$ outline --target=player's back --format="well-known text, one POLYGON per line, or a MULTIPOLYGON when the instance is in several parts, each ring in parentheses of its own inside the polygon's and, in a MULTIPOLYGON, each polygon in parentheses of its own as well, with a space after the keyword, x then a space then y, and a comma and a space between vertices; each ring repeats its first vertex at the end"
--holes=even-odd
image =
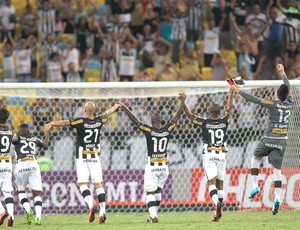
POLYGON ((18 159, 26 157, 35 156, 37 152, 37 147, 42 147, 44 146, 43 141, 36 137, 31 135, 17 135, 13 143, 15 147, 15 151, 18 159))
POLYGON ((0 125, 0 155, 9 155, 10 151, 10 147, 12 142, 13 133, 11 129, 7 126, 4 125, 0 125))
POLYGON ((71 121, 71 127, 75 128, 77 132, 77 136, 76 141, 77 139, 76 148, 76 158, 94 158, 94 155, 99 153, 100 151, 100 131, 103 125, 103 124, 107 122, 107 116, 108 115, 104 114, 95 117, 92 119, 85 117, 76 118, 71 121))
POLYGON ((141 129, 145 135, 147 143, 147 152, 148 157, 153 158, 166 158, 167 156, 167 148, 171 132, 173 131, 176 126, 176 123, 172 122, 171 122, 166 125, 160 128, 153 127, 145 124, 141 124, 139 127, 140 131, 141 129))
POLYGON ((265 131, 264 136, 268 138, 281 139, 287 139, 288 129, 288 123, 290 118, 291 112, 291 108, 293 104, 291 100, 288 100, 282 101, 278 99, 276 100, 270 101, 270 104, 272 101, 273 105, 269 107, 269 119, 267 127, 265 131))

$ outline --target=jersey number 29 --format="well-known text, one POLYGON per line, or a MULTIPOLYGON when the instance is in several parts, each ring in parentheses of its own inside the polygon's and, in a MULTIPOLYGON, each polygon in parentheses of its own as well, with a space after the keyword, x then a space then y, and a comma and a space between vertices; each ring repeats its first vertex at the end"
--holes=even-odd
POLYGON ((211 143, 216 145, 223 144, 223 140, 225 135, 224 136, 224 131, 222 129, 212 130, 214 129, 209 129, 208 132, 210 133, 211 137, 211 143))

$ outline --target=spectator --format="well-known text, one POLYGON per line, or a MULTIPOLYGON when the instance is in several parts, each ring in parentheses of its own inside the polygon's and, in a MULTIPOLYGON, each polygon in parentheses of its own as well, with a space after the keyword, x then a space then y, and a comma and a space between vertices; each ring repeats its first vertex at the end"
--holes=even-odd
POLYGON ((68 42, 67 49, 63 51, 62 55, 63 61, 63 75, 66 79, 66 76, 68 71, 68 67, 70 63, 74 63, 75 67, 75 71, 78 71, 80 58, 80 53, 78 49, 74 47, 74 42, 73 40, 69 40, 68 42))
POLYGON ((38 17, 36 13, 32 11, 32 7, 30 4, 26 5, 26 6, 24 14, 22 15, 20 19, 20 23, 22 27, 21 37, 26 40, 29 36, 33 35, 36 37, 38 37, 38 33, 37 35, 38 30, 37 23, 38 17))
POLYGON ((41 39, 45 39, 48 34, 54 34, 55 32, 55 10, 51 8, 51 5, 50 0, 44 0, 43 3, 42 9, 40 10, 39 11, 39 31, 40 37, 41 39))
POLYGON ((0 8, 0 26, 2 29, 2 40, 8 32, 10 32, 13 38, 15 35, 15 24, 16 20, 15 15, 15 7, 12 5, 11 0, 6 0, 4 5, 0 8))
POLYGON ((211 62, 212 72, 212 79, 210 80, 216 81, 220 81, 225 80, 227 76, 227 72, 228 70, 226 60, 219 54, 214 54, 211 62))
POLYGON ((83 0, 79 0, 78 2, 77 0, 77 11, 75 13, 74 17, 74 21, 75 25, 80 23, 80 18, 84 17, 87 22, 90 15, 91 16, 96 13, 96 8, 97 8, 95 4, 94 4, 92 0, 88 0, 88 2, 91 6, 91 10, 89 11, 86 10, 86 6, 84 1, 83 0))
POLYGON ((154 50, 154 46, 155 38, 154 34, 151 34, 151 27, 149 24, 145 24, 147 25, 144 25, 144 30, 143 35, 139 35, 139 42, 142 48, 141 53, 142 51, 142 60, 143 66, 144 68, 148 68, 153 67, 153 62, 150 55, 154 50))
POLYGON ((138 81, 144 82, 153 81, 153 77, 154 78, 151 73, 152 72, 148 71, 148 69, 144 69, 146 70, 140 72, 137 80, 138 81))
POLYGON ((116 80, 117 73, 116 68, 116 51, 114 33, 113 28, 109 28, 108 33, 105 38, 104 40, 104 44, 100 50, 99 53, 99 57, 101 64, 101 81, 106 82, 111 82, 116 80))
POLYGON ((135 1, 135 5, 134 12, 133 10, 131 17, 132 15, 131 25, 130 27, 133 35, 136 37, 137 37, 137 34, 142 34, 143 32, 143 20, 140 19, 143 18, 143 12, 141 0, 137 0, 135 1))
POLYGON ((247 73, 245 74, 244 75, 244 79, 249 80, 253 80, 253 69, 252 67, 255 63, 255 59, 251 53, 249 53, 249 50, 247 44, 243 43, 240 44, 240 48, 237 52, 238 70, 238 74, 243 71, 247 73))
POLYGON ((84 62, 82 62, 82 63, 78 70, 76 70, 76 66, 75 63, 71 62, 68 65, 68 71, 66 77, 66 82, 81 82, 85 79, 83 79, 84 75, 84 72, 87 65, 90 57, 92 54, 92 49, 89 49, 88 53, 87 54, 84 62))
POLYGON ((285 49, 288 49, 290 43, 294 43, 299 44, 300 42, 300 22, 299 18, 287 17, 283 19, 284 30, 283 28, 284 39, 283 41, 285 45, 285 49))
POLYGON ((176 4, 173 6, 172 15, 171 22, 172 20, 172 33, 171 37, 174 49, 173 56, 172 61, 173 59, 173 63, 178 63, 179 61, 179 55, 178 57, 179 52, 179 48, 181 40, 185 37, 186 37, 186 30, 185 17, 185 13, 181 7, 180 3, 181 2, 177 1, 173 3, 176 4))
POLYGON ((90 30, 88 24, 88 22, 85 16, 81 16, 83 17, 80 17, 78 23, 75 27, 76 41, 76 47, 80 52, 81 58, 85 58, 87 49, 88 49, 89 45, 88 43, 89 43, 88 39, 90 34, 90 30))
POLYGON ((299 48, 300 47, 298 47, 296 42, 290 42, 289 44, 289 48, 287 49, 285 54, 284 57, 284 64, 287 69, 291 68, 291 67, 296 61, 297 56, 299 56, 300 55, 299 48))
POLYGON ((165 67, 165 63, 166 61, 170 62, 172 61, 173 45, 168 41, 161 37, 156 41, 155 47, 155 51, 151 53, 151 58, 154 64, 154 68, 156 72, 158 75, 162 72, 165 67))
POLYGON ((170 1, 168 0, 161 0, 161 4, 159 8, 157 5, 156 10, 158 13, 159 22, 160 22, 164 21, 166 16, 169 15, 170 17, 170 1))
POLYGON ((171 62, 165 60, 164 67, 163 71, 159 74, 157 76, 156 80, 161 81, 176 81, 180 79, 181 78, 181 74, 179 69, 176 66, 176 65, 171 62))
MULTIPOLYGON (((238 41, 241 41, 247 44, 257 63, 258 65, 259 56, 258 39, 263 33, 266 29, 268 25, 268 23, 265 24, 261 29, 261 30, 255 33, 253 31, 253 27, 251 23, 247 23, 246 26, 246 31, 243 32, 238 26, 233 15, 234 14, 230 14, 231 21, 235 31, 236 35, 238 41)), ((256 64, 254 67, 254 72, 256 69, 256 64)))
POLYGON ((40 151, 40 155, 37 159, 38 164, 39 162, 40 170, 43 172, 51 171, 52 169, 53 164, 53 160, 49 157, 47 157, 46 158, 45 153, 44 151, 40 151))
POLYGON ((15 46, 14 41, 10 32, 8 32, 4 39, 3 44, 2 52, 3 54, 3 70, 4 68, 3 75, 3 81, 6 82, 15 82, 15 73, 14 69, 15 67, 14 62, 14 58, 15 54, 14 47, 15 46))
POLYGON ((62 74, 62 61, 60 57, 59 53, 52 53, 49 60, 47 62, 47 81, 50 82, 64 82, 64 80, 62 74))
POLYGON ((120 81, 133 81, 133 79, 135 72, 135 63, 136 55, 137 41, 135 37, 130 33, 132 32, 128 32, 126 36, 127 36, 125 41, 120 45, 120 49, 119 53, 120 57, 119 69, 120 81))
POLYGON ((66 0, 62 1, 62 8, 59 9, 61 13, 63 22, 64 22, 65 26, 64 33, 69 34, 73 34, 74 32, 74 17, 75 13, 73 9, 73 0, 66 0))
POLYGON ((57 44, 55 35, 53 34, 49 34, 46 36, 46 40, 44 42, 42 56, 43 56, 43 60, 45 61, 49 59, 52 53, 59 53, 61 52, 57 44))
POLYGON ((40 50, 40 43, 38 43, 37 37, 33 36, 35 35, 31 35, 27 38, 27 42, 31 50, 31 75, 35 80, 40 81, 40 79, 38 79, 39 75, 38 67, 37 54, 40 50))
POLYGON ((204 18, 201 13, 201 9, 196 5, 196 0, 188 0, 187 20, 186 25, 187 23, 187 35, 188 40, 191 40, 195 42, 199 39, 201 27, 201 20, 204 20, 204 18))
POLYGON ((133 12, 135 8, 135 1, 123 0, 117 1, 113 0, 111 1, 110 2, 110 6, 114 15, 118 15, 120 21, 123 26, 128 26, 131 21, 131 15, 133 12))
POLYGON ((196 54, 195 48, 195 44, 192 42, 186 42, 186 38, 183 38, 180 45, 180 57, 181 71, 181 75, 180 80, 187 81, 192 80, 196 81, 199 80, 203 80, 203 78, 201 74, 200 73, 199 63, 196 57, 195 52, 196 54), (185 44, 186 46, 186 52, 184 49, 185 44))
POLYGON ((225 0, 219 0, 219 5, 218 7, 211 5, 213 4, 209 1, 208 0, 208 5, 212 12, 214 16, 215 21, 215 25, 219 27, 220 29, 220 47, 225 49, 229 49, 232 48, 231 42, 230 25, 230 18, 229 16, 234 6, 234 0, 231 0, 231 2, 230 6, 227 5, 225 0))
MULTIPOLYGON (((94 42, 93 43, 93 53, 94 55, 98 55, 101 48, 103 44, 104 34, 104 33, 100 24, 97 20, 94 20, 93 23, 93 27, 91 31, 93 35, 94 42)), ((106 25, 103 25, 103 29, 104 27, 106 25)))
POLYGON ((241 30, 244 31, 245 27, 245 23, 248 9, 248 5, 251 1, 247 0, 249 1, 241 0, 237 0, 234 5, 233 12, 236 18, 236 23, 241 30))
MULTIPOLYGON (((246 22, 244 23, 249 24, 250 22, 253 28, 253 33, 257 33, 262 30, 262 29, 267 23, 267 18, 265 14, 261 13, 261 9, 259 3, 254 3, 252 7, 252 13, 250 14, 246 17, 246 22)), ((261 35, 258 39, 258 48, 260 51, 260 53, 264 53, 265 50, 264 45, 264 37, 261 35)))
POLYGON ((65 24, 62 19, 61 14, 61 12, 59 11, 55 11, 55 34, 58 39, 59 39, 64 32, 66 24, 65 26, 65 24))
POLYGON ((272 3, 274 1, 270 1, 266 11, 266 15, 270 18, 269 21, 269 25, 267 33, 267 56, 269 59, 271 63, 270 69, 272 78, 274 78, 275 74, 274 72, 276 65, 282 62, 282 39, 283 26, 278 15, 278 8, 276 7, 272 7, 271 9, 272 3))
POLYGON ((16 75, 19 82, 31 82, 31 53, 32 55, 31 49, 28 48, 28 45, 25 39, 21 39, 19 42, 19 47, 16 51, 15 53, 16 59, 16 75))
POLYGON ((162 38, 169 42, 172 42, 172 31, 173 23, 172 25, 170 14, 169 13, 164 16, 163 20, 160 25, 159 33, 162 38))
POLYGON ((156 12, 155 13, 153 5, 152 3, 148 3, 146 6, 146 9, 144 13, 142 18, 144 26, 145 25, 149 25, 151 30, 151 33, 153 33, 157 32, 158 23, 158 18, 156 12))
MULTIPOLYGON (((219 53, 219 36, 220 26, 222 26, 222 22, 220 25, 219 23, 219 27, 215 27, 215 23, 214 20, 209 20, 208 23, 208 28, 204 30, 204 66, 206 67, 210 66, 211 62, 213 58, 213 55, 219 53)), ((203 29, 205 28, 204 24, 204 20, 202 23, 202 27, 203 29)))

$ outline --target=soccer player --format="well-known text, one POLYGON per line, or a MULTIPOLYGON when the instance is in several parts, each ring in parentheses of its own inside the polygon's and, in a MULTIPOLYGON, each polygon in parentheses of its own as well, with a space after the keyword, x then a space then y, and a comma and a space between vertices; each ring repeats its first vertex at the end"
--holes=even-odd
POLYGON ((203 141, 203 165, 211 198, 215 206, 215 213, 211 221, 218 222, 222 215, 222 204, 224 196, 223 183, 225 174, 226 164, 227 140, 227 136, 226 132, 230 121, 230 112, 232 107, 233 97, 233 90, 230 90, 228 98, 225 112, 223 116, 221 116, 221 107, 218 103, 213 103, 209 108, 209 118, 201 118, 196 115, 192 114, 186 104, 184 106, 184 110, 187 115, 191 121, 202 129, 203 141))
POLYGON ((0 110, 0 182, 1 190, 5 198, 6 208, 7 206, 7 212, 0 201, 0 225, 4 224, 3 223, 5 218, 9 217, 6 226, 9 227, 13 227, 14 219, 14 199, 12 195, 13 188, 12 185, 12 162, 10 154, 10 149, 12 142, 13 135, 13 131, 6 125, 6 123, 10 115, 9 110, 2 108, 0 110))
POLYGON ((161 115, 158 111, 154 111, 151 116, 152 126, 145 124, 137 118, 127 106, 120 102, 122 108, 128 116, 131 121, 145 134, 147 145, 147 163, 145 167, 144 180, 144 191, 147 193, 146 200, 150 215, 148 222, 153 223, 158 223, 158 217, 157 212, 162 198, 161 196, 161 192, 167 180, 169 174, 168 163, 167 148, 171 133, 176 128, 176 123, 183 111, 184 97, 182 92, 179 97, 181 102, 179 108, 176 113, 174 117, 164 126, 161 125, 162 121, 161 115))
POLYGON ((27 124, 21 124, 19 128, 19 135, 14 135, 12 142, 15 148, 17 163, 15 169, 15 173, 16 182, 18 193, 18 197, 27 214, 27 224, 30 225, 33 221, 33 212, 30 207, 29 201, 27 197, 25 192, 26 186, 29 183, 34 198, 35 214, 36 216, 35 221, 35 225, 41 225, 42 203, 42 199, 40 195, 42 190, 42 183, 41 178, 40 167, 36 159, 37 147, 47 148, 49 144, 49 132, 45 133, 45 137, 44 141, 30 134, 29 127, 27 124))
POLYGON ((275 197, 272 210, 273 215, 277 215, 280 205, 280 195, 282 183, 281 168, 287 140, 288 136, 288 124, 291 113, 291 108, 293 104, 290 94, 290 86, 289 81, 285 73, 283 65, 279 64, 278 63, 277 68, 278 75, 282 77, 284 83, 278 88, 275 100, 261 99, 257 98, 242 91, 237 86, 232 86, 230 87, 248 101, 261 105, 269 110, 269 121, 266 129, 264 132, 264 137, 260 141, 255 150, 251 163, 251 172, 253 187, 249 197, 251 199, 255 197, 260 191, 258 184, 259 163, 262 158, 267 156, 269 162, 274 168, 274 183, 275 197))
POLYGON ((108 116, 117 110, 121 106, 118 104, 115 105, 102 114, 94 116, 95 110, 95 104, 89 100, 84 107, 84 117, 79 117, 72 120, 60 120, 51 122, 45 125, 44 129, 45 131, 49 130, 53 127, 57 127, 70 126, 77 130, 76 157, 77 180, 81 193, 87 204, 90 210, 89 213, 89 222, 92 223, 95 218, 95 214, 97 210, 97 205, 93 203, 91 192, 88 186, 90 177, 97 195, 99 203, 100 209, 98 221, 98 224, 104 223, 106 219, 105 208, 105 193, 102 182, 103 182, 102 171, 100 160, 98 156, 100 152, 100 133, 102 126, 108 121, 108 116))

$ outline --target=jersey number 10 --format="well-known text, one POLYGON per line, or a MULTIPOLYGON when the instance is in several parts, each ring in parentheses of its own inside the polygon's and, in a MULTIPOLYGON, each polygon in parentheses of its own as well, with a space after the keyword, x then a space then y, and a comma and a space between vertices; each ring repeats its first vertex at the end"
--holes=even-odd
POLYGON ((165 137, 164 137, 160 139, 158 139, 154 137, 152 137, 153 143, 153 148, 154 152, 164 152, 166 150, 168 139, 165 137))

